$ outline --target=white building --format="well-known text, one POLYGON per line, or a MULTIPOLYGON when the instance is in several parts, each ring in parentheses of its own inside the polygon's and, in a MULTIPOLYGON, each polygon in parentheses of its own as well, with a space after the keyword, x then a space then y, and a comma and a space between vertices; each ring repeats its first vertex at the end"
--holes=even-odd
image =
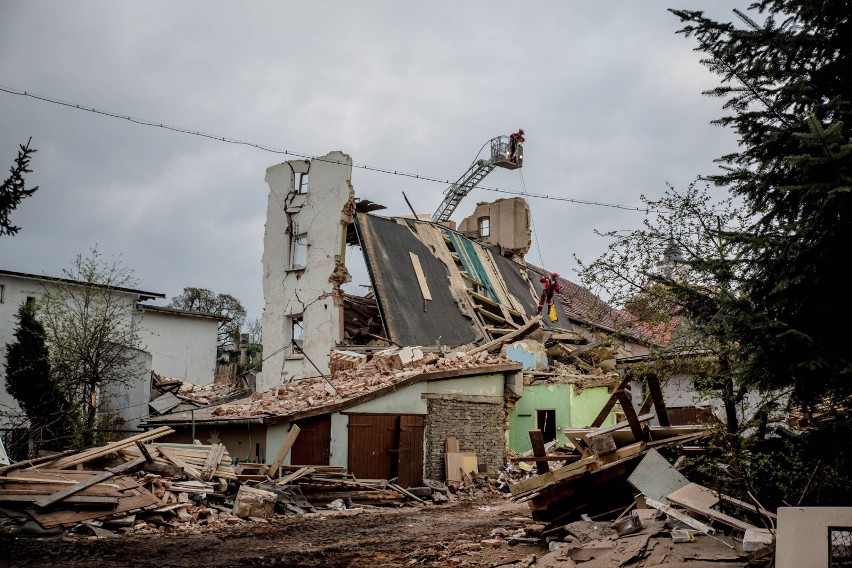
MULTIPOLYGON (((128 387, 114 388, 102 394, 109 398, 108 408, 117 413, 125 420, 127 428, 135 428, 140 420, 149 414, 151 370, 161 375, 177 378, 200 385, 211 384, 214 379, 219 316, 148 305, 141 302, 166 298, 165 294, 122 287, 110 287, 110 291, 127 303, 127 313, 139 333, 141 349, 138 354, 140 372, 137 381, 128 387)), ((69 279, 0 270, 0 428, 9 427, 20 413, 17 403, 5 389, 5 359, 8 344, 13 341, 17 323, 16 315, 22 303, 36 301, 47 291, 56 290, 58 286, 77 286, 81 283, 69 279)))

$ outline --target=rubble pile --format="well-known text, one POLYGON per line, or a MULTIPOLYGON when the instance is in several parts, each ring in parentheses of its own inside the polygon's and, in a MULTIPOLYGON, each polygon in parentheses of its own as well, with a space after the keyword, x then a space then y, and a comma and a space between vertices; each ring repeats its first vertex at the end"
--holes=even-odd
POLYGON ((425 353, 417 348, 386 349, 376 353, 369 359, 347 352, 334 351, 331 355, 331 366, 335 371, 330 378, 318 377, 289 382, 264 393, 253 393, 249 398, 218 406, 211 412, 215 416, 255 416, 269 414, 288 414, 341 401, 371 392, 379 388, 390 386, 415 374, 455 370, 472 369, 507 363, 507 358, 483 352, 470 355, 458 352, 450 353, 442 357, 435 353, 425 353))
POLYGON ((0 533, 41 535, 58 534, 66 530, 100 537, 120 534, 203 533, 246 522, 267 522, 276 515, 316 513, 318 509, 343 511, 368 507, 449 502, 462 498, 474 499, 490 488, 491 481, 485 476, 472 486, 462 488, 457 498, 444 483, 432 482, 426 487, 404 489, 391 480, 357 480, 342 467, 280 465, 272 471, 267 465, 242 463, 234 467, 224 445, 161 443, 153 441, 174 431, 168 427, 163 427, 102 446, 14 463, 0 468, 0 533))

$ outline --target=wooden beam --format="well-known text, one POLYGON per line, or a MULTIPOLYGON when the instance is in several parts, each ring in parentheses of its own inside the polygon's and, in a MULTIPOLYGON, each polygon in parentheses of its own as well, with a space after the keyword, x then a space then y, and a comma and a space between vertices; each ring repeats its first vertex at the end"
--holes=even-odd
MULTIPOLYGON (((613 425, 586 432, 582 435, 586 438, 608 433, 612 433, 622 429, 626 428, 631 424, 626 420, 613 425)), ((646 422, 654 417, 654 413, 650 413, 638 417, 638 421, 641 423, 646 422)))
POLYGON ((544 486, 553 483, 584 473, 589 465, 593 464, 596 460, 596 456, 589 456, 571 464, 564 466, 542 475, 521 481, 510 486, 510 490, 514 498, 522 497, 523 494, 535 491, 544 486))
POLYGON ((659 423, 662 426, 670 426, 670 422, 667 413, 667 411, 660 384, 659 379, 656 375, 653 374, 646 377, 649 389, 649 394, 653 401, 659 423))
POLYGON ((221 460, 225 452, 225 445, 220 443, 213 446, 209 453, 201 470, 201 481, 208 481, 211 479, 218 468, 221 460))
POLYGON ((424 302, 432 300, 432 298, 424 272, 423 272, 419 258, 415 253, 409 252, 411 261, 424 302))
MULTIPOLYGON (((541 430, 537 429, 535 430, 530 430, 529 435, 534 456, 538 457, 542 457, 546 455, 546 452, 543 440, 543 434, 541 430)), ((547 461, 536 461, 537 472, 540 474, 548 473, 550 470, 549 465, 547 461)))
POLYGON ((128 446, 134 445, 136 441, 149 441, 175 432, 172 428, 165 426, 133 436, 106 445, 94 448, 63 458, 49 462, 40 464, 36 467, 42 468, 59 469, 65 469, 117 451, 128 446))
POLYGON ((178 451, 173 448, 158 447, 160 454, 169 462, 182 469, 185 474, 196 479, 200 480, 201 476, 201 472, 199 469, 183 460, 178 454, 178 451))
POLYGON ((647 413, 650 409, 652 405, 653 401, 650 393, 651 392, 647 393, 643 402, 639 410, 639 415, 647 413))
POLYGON ((143 442, 137 440, 135 443, 142 455, 148 463, 153 463, 153 458, 143 442))
POLYGON ((87 488, 104 481, 119 473, 123 472, 138 466, 146 461, 144 457, 141 457, 113 468, 109 468, 92 476, 86 480, 61 490, 35 502, 35 505, 40 508, 46 508, 55 503, 63 500, 87 488))
POLYGON ((611 395, 598 415, 593 421, 591 425, 592 428, 597 428, 601 426, 603 422, 609 414, 614 406, 616 401, 615 392, 623 389, 627 387, 631 379, 629 377, 625 377, 618 386, 613 394, 611 395))
POLYGON ((269 475, 277 475, 278 468, 280 467, 293 445, 300 431, 299 426, 294 423, 291 426, 287 437, 281 446, 273 461, 267 466, 261 470, 261 473, 269 475))
POLYGON ((542 315, 538 315, 532 319, 519 329, 487 343, 466 352, 468 355, 490 350, 522 336, 529 332, 540 323, 542 319, 542 315))
POLYGON ((615 394, 619 401, 625 413, 628 422, 634 437, 638 441, 647 441, 647 434, 643 429, 642 425, 637 416, 628 392, 624 390, 617 390, 615 394))
POLYGON ((526 462, 575 462, 580 460, 583 456, 579 454, 549 454, 549 455, 526 457, 522 457, 518 456, 509 458, 508 461, 513 463, 526 462))
POLYGON ((315 472, 315 468, 307 466, 304 466, 297 470, 286 475, 276 482, 277 485, 285 485, 295 480, 315 472))

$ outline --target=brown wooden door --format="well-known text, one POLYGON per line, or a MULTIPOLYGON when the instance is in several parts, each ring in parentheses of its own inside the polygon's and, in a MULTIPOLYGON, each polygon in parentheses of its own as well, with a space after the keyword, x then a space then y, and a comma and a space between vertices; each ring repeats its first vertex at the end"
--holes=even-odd
POLYGON ((423 450, 424 428, 424 417, 419 415, 401 415, 399 427, 398 476, 400 487, 421 487, 423 482, 423 450))
POLYGON ((331 423, 331 414, 324 415, 297 421, 296 422, 300 429, 299 434, 291 450, 291 465, 329 465, 330 455, 331 423))
POLYGON ((351 414, 349 418, 348 467, 351 474, 357 478, 366 479, 389 479, 396 477, 397 455, 398 415, 351 414))

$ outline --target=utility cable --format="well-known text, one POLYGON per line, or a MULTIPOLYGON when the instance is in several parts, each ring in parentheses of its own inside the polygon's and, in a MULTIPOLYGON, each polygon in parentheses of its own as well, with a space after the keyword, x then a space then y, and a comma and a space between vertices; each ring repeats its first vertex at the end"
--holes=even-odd
MULTIPOLYGON (((40 101, 76 109, 112 118, 122 119, 143 126, 157 127, 179 133, 197 136, 208 139, 231 144, 246 146, 276 154, 286 155, 308 160, 324 161, 328 163, 343 164, 340 160, 332 160, 321 157, 242 140, 212 134, 149 120, 98 109, 22 90, 0 85, 0 92, 31 98, 40 101)), ((483 186, 477 186, 478 189, 500 193, 544 199, 648 213, 652 211, 647 208, 540 194, 529 193, 495 187, 483 186)), ((351 167, 384 174, 393 175, 449 185, 456 182, 445 179, 362 164, 351 163, 351 167)))

